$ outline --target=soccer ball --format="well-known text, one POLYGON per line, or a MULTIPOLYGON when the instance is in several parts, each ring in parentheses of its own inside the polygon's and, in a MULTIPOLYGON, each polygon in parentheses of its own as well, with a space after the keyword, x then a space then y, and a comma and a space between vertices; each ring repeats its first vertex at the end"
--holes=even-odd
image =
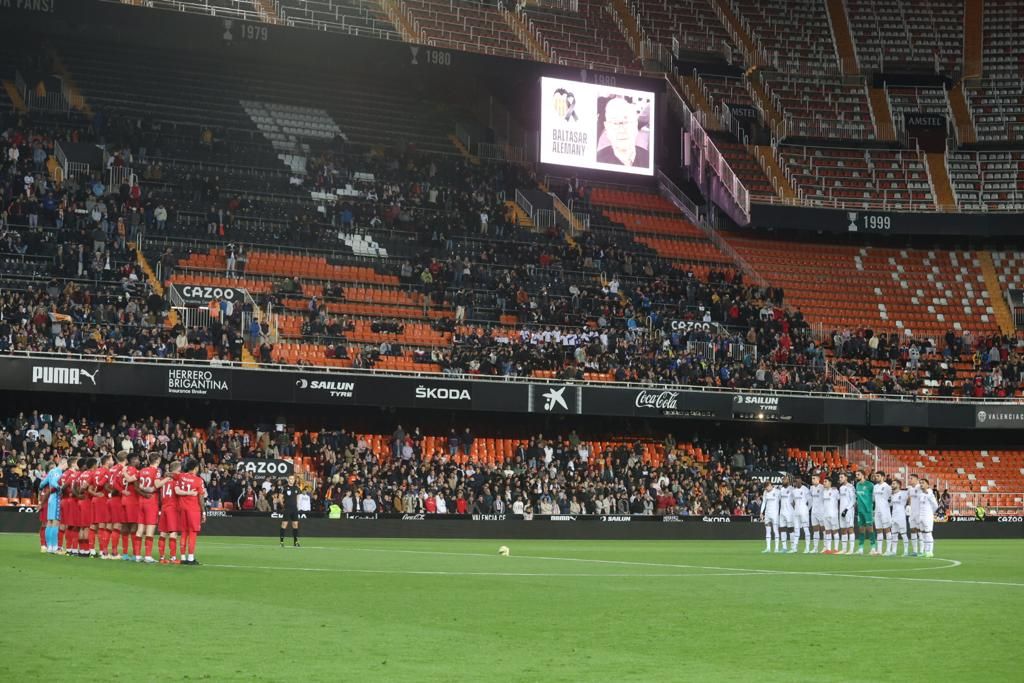
POLYGON ((503 546, 499 547, 498 551, 498 555, 506 557, 510 556, 510 550, 508 547, 503 545, 503 546))

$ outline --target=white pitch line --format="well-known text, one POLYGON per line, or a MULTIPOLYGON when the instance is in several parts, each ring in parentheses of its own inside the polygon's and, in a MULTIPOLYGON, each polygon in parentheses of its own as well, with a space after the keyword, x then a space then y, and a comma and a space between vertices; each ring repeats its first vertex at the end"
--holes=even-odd
MULTIPOLYGON (((215 564, 205 563, 201 566, 236 569, 271 570, 337 573, 386 574, 441 576, 496 576, 519 577, 582 578, 679 578, 721 576, 741 576, 735 572, 717 573, 689 573, 653 574, 646 573, 620 574, 553 573, 531 572, 489 572, 379 569, 335 568, 321 568, 224 564, 215 564)), ((750 572, 749 575, 759 575, 759 572, 750 572)))
MULTIPOLYGON (((655 567, 679 569, 698 569, 724 573, 716 575, 725 576, 785 575, 796 576, 824 576, 917 582, 1024 587, 1024 583, 1002 582, 961 579, 938 579, 907 577, 879 576, 877 572, 894 571, 911 571, 951 569, 961 566, 961 561, 943 558, 930 558, 950 563, 942 566, 928 567, 856 570, 851 570, 840 572, 818 571, 800 571, 742 568, 699 565, 577 558, 517 555, 512 559, 529 559, 538 560, 655 567), (876 574, 855 573, 872 571, 876 574)), ((375 552, 468 557, 495 557, 486 553, 462 553, 456 552, 401 549, 311 546, 312 549, 325 550, 375 552)), ((258 544, 211 543, 207 545, 266 547, 258 544)), ((696 576, 693 574, 671 574, 672 577, 696 576)), ((492 575, 512 575, 509 573, 501 572, 492 575)), ((637 576, 659 576, 654 574, 643 574, 637 576)), ((573 576, 570 574, 557 574, 554 576, 573 576)), ((607 575, 588 575, 597 577, 607 575)), ((372 570, 382 572, 386 570, 372 570)))

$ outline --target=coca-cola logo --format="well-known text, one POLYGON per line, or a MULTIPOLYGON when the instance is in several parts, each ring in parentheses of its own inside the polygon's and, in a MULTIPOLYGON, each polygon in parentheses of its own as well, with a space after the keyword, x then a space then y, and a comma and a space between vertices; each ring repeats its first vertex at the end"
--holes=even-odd
POLYGON ((402 515, 402 520, 407 521, 422 521, 426 518, 424 513, 419 513, 411 514, 407 513, 402 515))
POLYGON ((678 409, 678 400, 679 392, 669 391, 654 392, 653 391, 642 390, 635 395, 634 404, 636 408, 647 408, 665 410, 674 410, 678 409))

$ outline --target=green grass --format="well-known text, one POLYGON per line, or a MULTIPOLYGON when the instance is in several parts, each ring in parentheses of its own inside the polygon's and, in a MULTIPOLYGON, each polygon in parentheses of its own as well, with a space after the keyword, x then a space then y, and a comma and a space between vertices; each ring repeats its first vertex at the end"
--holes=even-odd
POLYGON ((513 541, 509 559, 497 556, 497 540, 307 539, 307 547, 280 549, 276 538, 203 537, 199 543, 200 567, 152 566, 40 555, 37 535, 0 535, 0 575, 6 624, 0 631, 4 670, 19 680, 155 680, 159 679, 425 681, 849 681, 914 680, 1019 681, 1024 660, 1019 638, 1024 622, 1024 541, 937 541, 937 555, 957 561, 892 558, 762 555, 760 542, 617 542, 513 541), (43 654, 48 644, 70 660, 47 664, 43 654))

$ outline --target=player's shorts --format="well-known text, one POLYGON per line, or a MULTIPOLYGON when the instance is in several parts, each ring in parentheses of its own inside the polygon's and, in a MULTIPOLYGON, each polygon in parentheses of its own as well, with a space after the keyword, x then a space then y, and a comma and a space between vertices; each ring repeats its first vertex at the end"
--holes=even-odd
POLYGON ((50 494, 47 499, 46 508, 46 517, 47 521, 59 521, 61 518, 61 508, 60 504, 61 500, 59 496, 52 494, 50 494))
POLYGON ((133 496, 127 496, 122 498, 123 504, 124 523, 131 524, 136 524, 139 516, 139 503, 137 497, 133 496))
POLYGON ((105 524, 110 523, 108 499, 101 497, 93 497, 91 501, 93 516, 93 523, 98 524, 105 524))
POLYGON ((906 534, 908 529, 906 516, 902 517, 893 517, 891 523, 891 529, 893 533, 906 534))
POLYGON ((877 528, 885 529, 890 527, 892 522, 892 516, 890 511, 883 508, 874 510, 874 526, 877 528))
POLYGON ((764 522, 766 526, 779 527, 779 519, 777 515, 764 515, 764 522))
POLYGON ((793 516, 794 525, 801 528, 808 527, 809 523, 809 516, 808 511, 796 510, 793 516))
POLYGON ((827 530, 834 531, 840 528, 839 523, 839 514, 837 512, 824 515, 824 523, 821 525, 827 530))
POLYGON ((281 520, 284 521, 297 522, 299 519, 299 514, 297 510, 285 510, 281 515, 281 520))
POLYGON ((856 525, 859 527, 868 527, 873 526, 874 521, 874 517, 872 512, 865 510, 857 509, 856 514, 856 525))
POLYGON ((183 507, 179 509, 179 521, 181 531, 186 531, 194 533, 199 533, 201 529, 201 511, 197 509, 183 507))
POLYGON ((78 505, 78 526, 83 528, 91 526, 93 523, 93 517, 92 500, 89 498, 83 498, 78 500, 77 507, 78 505))
POLYGON ((932 533, 934 525, 934 520, 932 519, 921 518, 918 522, 919 526, 917 527, 921 532, 928 533, 932 533))
POLYGON ((913 514, 909 516, 908 525, 910 529, 920 529, 920 514, 913 514))
POLYGON ((844 514, 840 512, 840 524, 839 528, 844 529, 850 529, 854 527, 854 509, 847 509, 844 514))
POLYGON ((826 524, 827 516, 823 510, 811 510, 811 526, 818 527, 824 527, 826 524))
POLYGON ((793 526, 793 513, 781 512, 779 518, 779 524, 780 528, 789 528, 793 526))
POLYGON ((176 506, 167 506, 160 510, 158 525, 159 532, 164 533, 178 533, 181 529, 181 521, 179 511, 176 506))
POLYGON ((138 523, 144 525, 157 525, 159 514, 159 501, 156 495, 150 498, 142 497, 139 501, 139 510, 138 523))

